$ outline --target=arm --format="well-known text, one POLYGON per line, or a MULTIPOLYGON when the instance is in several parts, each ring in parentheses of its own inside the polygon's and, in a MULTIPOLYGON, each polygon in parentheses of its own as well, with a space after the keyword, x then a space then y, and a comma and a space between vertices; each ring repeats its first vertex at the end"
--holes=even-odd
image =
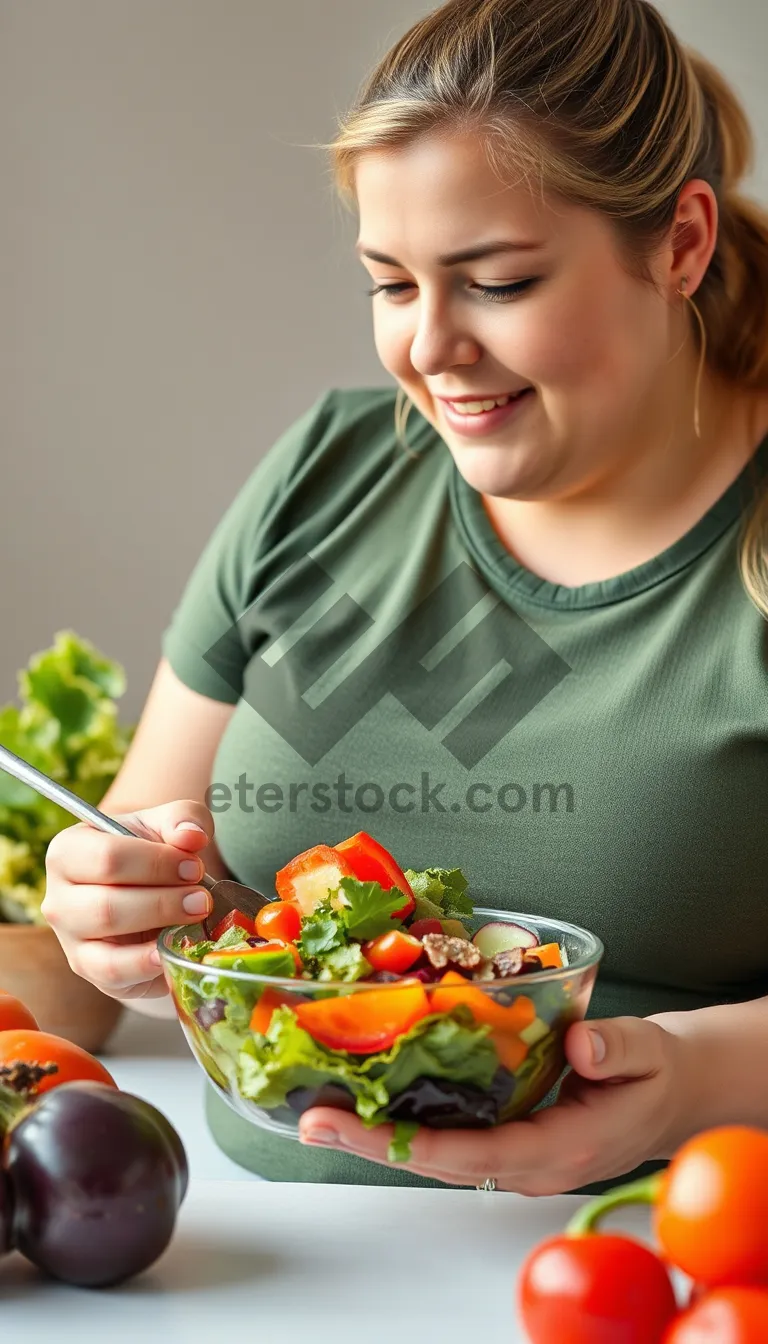
MULTIPOLYGON (((182 798, 204 801, 219 743, 235 706, 210 699, 190 689, 179 680, 166 660, 161 659, 134 736, 120 770, 99 807, 112 816, 156 806, 182 798)), ((169 1018, 176 1016, 168 995, 159 998, 128 1000, 128 1006, 147 1016, 169 1018)), ((214 840, 200 852, 208 872, 215 878, 230 877, 214 840)))
POLYGON ((685 1043, 688 1068, 687 1093, 690 1098, 688 1131, 680 1135, 680 1142, 703 1129, 725 1124, 742 1124, 768 1128, 768 1071, 765 1066, 768 1058, 768 997, 739 1004, 721 1005, 685 1012, 662 1013, 648 1018, 685 1043))

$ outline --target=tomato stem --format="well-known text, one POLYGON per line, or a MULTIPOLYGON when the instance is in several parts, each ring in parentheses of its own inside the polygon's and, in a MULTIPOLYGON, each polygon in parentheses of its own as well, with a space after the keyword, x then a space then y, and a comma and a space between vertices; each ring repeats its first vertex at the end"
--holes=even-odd
POLYGON ((0 1137, 7 1135, 13 1126, 30 1108, 28 1096, 21 1094, 13 1088, 0 1083, 0 1137))
POLYGON ((579 1209, 567 1225, 566 1235, 574 1237, 588 1235, 598 1230, 598 1222, 614 1209, 635 1204, 654 1204, 657 1199, 660 1187, 662 1173, 657 1172, 648 1177, 614 1188, 602 1195, 595 1197, 579 1209))

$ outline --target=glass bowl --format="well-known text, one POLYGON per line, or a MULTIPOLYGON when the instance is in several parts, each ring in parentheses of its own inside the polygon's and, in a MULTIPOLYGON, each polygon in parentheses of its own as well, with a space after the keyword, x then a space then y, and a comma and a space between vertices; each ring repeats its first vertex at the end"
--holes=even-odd
POLYGON ((285 1137, 297 1138, 299 1116, 314 1104, 355 1111, 366 1124, 404 1120, 434 1128, 484 1128, 528 1115, 556 1083, 565 1066, 564 1037, 569 1024, 585 1017, 604 947, 595 935, 568 922, 479 907, 465 925, 472 935, 487 923, 514 923, 535 932, 541 944, 557 942, 565 954, 565 966, 516 975, 512 978, 469 981, 455 975, 446 982, 351 983, 270 977, 204 965, 184 956, 178 947, 181 937, 204 938, 201 926, 173 926, 157 938, 165 975, 185 1036, 200 1067, 234 1110, 254 1124, 285 1137))

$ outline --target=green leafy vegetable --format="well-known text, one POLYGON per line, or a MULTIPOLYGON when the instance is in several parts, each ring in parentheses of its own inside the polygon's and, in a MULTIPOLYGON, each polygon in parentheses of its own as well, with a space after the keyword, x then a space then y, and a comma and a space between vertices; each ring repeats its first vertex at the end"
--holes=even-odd
MULTIPOLYGON (((124 670, 70 631, 59 632, 52 647, 34 656, 18 678, 21 707, 9 703, 0 709, 0 744, 89 802, 98 806, 121 766, 135 729, 120 726, 114 701, 125 692, 124 670)), ((68 812, 0 770, 0 920, 45 924, 40 908, 45 890, 45 854, 52 837, 75 821, 68 812)))
POLYGON ((393 916, 403 907, 407 898, 399 888, 384 889, 375 881, 362 882, 345 876, 339 883, 345 905, 341 911, 348 937, 361 940, 369 940, 400 926, 400 920, 393 920, 393 916))
POLYGON ((408 869, 405 875, 412 889, 418 905, 426 904, 429 908, 425 914, 418 914, 417 918, 436 918, 461 919, 472 916, 474 912, 473 901, 465 894, 468 883, 461 870, 457 868, 450 870, 433 867, 419 872, 408 869))
POLYGON ((253 1035, 245 1040, 239 1057, 238 1083, 243 1096, 268 1109, 285 1104, 287 1094, 295 1088, 319 1086, 330 1081, 345 1085, 355 1098, 357 1115, 369 1126, 386 1121, 389 1100, 420 1077, 446 1078, 488 1089, 499 1065, 488 1025, 475 1025, 468 1010, 458 1007, 449 1015, 435 1015, 423 1019, 394 1043, 390 1050, 355 1059, 317 1044, 298 1024, 295 1013, 285 1005, 275 1010, 266 1036, 253 1035))
POLYGON ((364 956, 360 943, 355 942, 321 955, 318 959, 320 967, 317 977, 319 981, 332 981, 353 982, 369 974, 373 969, 364 956))
POLYGON ((393 1127, 393 1134, 388 1147, 387 1161, 391 1163, 408 1163, 411 1158, 411 1141, 420 1128, 418 1122, 408 1121, 396 1121, 393 1127))

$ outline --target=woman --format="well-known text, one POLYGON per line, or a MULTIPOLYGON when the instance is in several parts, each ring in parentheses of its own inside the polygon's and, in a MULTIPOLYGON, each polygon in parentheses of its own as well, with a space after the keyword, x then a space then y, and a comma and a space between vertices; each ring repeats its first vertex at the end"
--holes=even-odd
POLYGON ((212 536, 165 633, 162 659, 130 753, 103 805, 153 839, 113 839, 76 825, 50 845, 45 910, 76 972, 146 1013, 170 1012, 152 940, 158 926, 201 916, 200 866, 269 889, 276 870, 299 850, 367 828, 408 867, 461 866, 479 903, 564 916, 597 932, 607 949, 587 1023, 572 1026, 566 1042, 571 1071, 556 1104, 494 1132, 420 1132, 407 1168, 386 1165, 387 1133, 365 1131, 354 1116, 316 1108, 302 1117, 301 1146, 248 1127, 211 1095, 208 1116, 217 1139, 237 1160, 274 1179, 474 1186, 491 1175, 499 1187, 534 1195, 598 1187, 665 1159, 689 1133, 721 1121, 768 1124, 768 1082, 755 1061, 768 1049, 768 772, 768 318, 768 218, 736 192, 750 155, 749 127, 733 94, 711 65, 681 46, 654 7, 637 0, 453 0, 415 25, 375 70, 331 149, 338 184, 360 213, 359 255, 372 283, 376 348, 395 390, 332 391, 306 412, 265 456, 212 536), (428 651, 451 631, 460 651, 444 662, 428 651))

